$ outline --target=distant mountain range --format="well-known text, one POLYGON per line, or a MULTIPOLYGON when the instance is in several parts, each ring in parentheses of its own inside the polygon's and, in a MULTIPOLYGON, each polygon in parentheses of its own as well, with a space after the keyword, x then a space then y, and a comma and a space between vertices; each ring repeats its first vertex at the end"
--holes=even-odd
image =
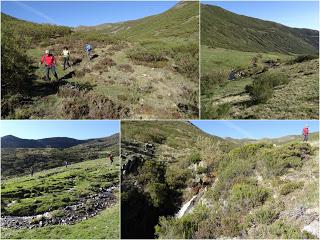
POLYGON ((105 143, 109 142, 113 144, 117 143, 114 141, 118 141, 119 134, 114 134, 114 135, 104 138, 90 139, 84 140, 80 140, 72 138, 64 137, 57 137, 38 139, 24 139, 10 135, 5 136, 1 138, 1 148, 67 148, 75 146, 82 144, 98 142, 100 141, 105 143))
POLYGON ((202 4, 201 7, 201 44, 216 48, 223 48, 243 51, 260 52, 277 52, 284 53, 307 54, 318 54, 319 36, 319 31, 315 30, 294 28, 288 27, 281 24, 236 14, 217 6, 202 4))

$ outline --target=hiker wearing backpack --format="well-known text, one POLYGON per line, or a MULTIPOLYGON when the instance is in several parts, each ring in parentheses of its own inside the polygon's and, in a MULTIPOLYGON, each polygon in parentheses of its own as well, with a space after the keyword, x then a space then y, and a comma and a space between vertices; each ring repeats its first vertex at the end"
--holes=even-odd
POLYGON ((307 124, 303 129, 302 133, 303 137, 303 142, 307 142, 308 140, 309 131, 309 127, 307 124))
POLYGON ((46 80, 49 81, 50 81, 50 77, 50 75, 49 77, 50 70, 56 79, 57 80, 59 80, 56 70, 56 60, 53 54, 48 50, 47 51, 46 49, 44 57, 43 55, 41 59, 41 64, 43 64, 45 65, 46 75, 46 80))
POLYGON ((92 53, 92 45, 88 44, 85 45, 85 49, 89 62, 92 58, 92 55, 91 57, 92 53))
POLYGON ((71 67, 70 62, 69 64, 70 52, 67 47, 64 47, 63 52, 62 50, 63 58, 63 70, 66 70, 66 66, 71 67))

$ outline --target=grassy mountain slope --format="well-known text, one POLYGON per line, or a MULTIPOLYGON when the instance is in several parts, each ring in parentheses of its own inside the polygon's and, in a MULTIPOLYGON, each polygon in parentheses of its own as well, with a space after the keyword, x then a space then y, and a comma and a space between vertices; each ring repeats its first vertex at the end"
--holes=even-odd
POLYGON ((201 5, 202 14, 201 19, 201 104, 201 118, 206 119, 317 119, 319 112, 318 106, 319 90, 319 62, 317 58, 318 52, 319 32, 315 30, 290 28, 277 23, 239 15, 212 5, 201 5))
POLYGON ((112 165, 103 158, 74 164, 67 167, 59 167, 37 172, 32 176, 14 177, 1 182, 1 190, 2 224, 9 224, 2 227, 2 237, 13 239, 20 238, 39 238, 43 239, 60 238, 115 238, 119 237, 119 205, 117 201, 119 178, 119 158, 116 156, 115 161, 112 165), (106 197, 100 193, 112 187, 116 188, 106 197), (10 222, 10 218, 16 222, 16 226, 10 222))
MULTIPOLYGON (((6 38, 2 42, 8 45, 8 49, 12 48, 10 44, 21 47, 18 57, 22 72, 18 74, 12 66, 12 59, 16 56, 8 56, 6 61, 2 66, 7 68, 1 72, 6 72, 5 79, 9 82, 3 81, 2 108, 2 117, 24 119, 33 118, 60 119, 93 119, 142 118, 146 119, 165 118, 193 118, 198 116, 198 64, 199 60, 198 37, 198 3, 190 2, 179 4, 165 13, 133 21, 106 26, 83 28, 78 28, 70 34, 51 37, 42 40, 36 47, 5 34, 6 38), (38 63, 45 49, 51 49, 58 59, 57 71, 60 81, 44 82, 44 69, 38 63), (64 46, 68 46, 71 53, 71 60, 72 68, 63 71, 61 66, 62 62, 60 55, 64 46), (83 48, 88 41, 94 46, 94 59, 89 62, 83 48)), ((18 36, 20 32, 15 32, 14 26, 10 24, 7 28, 18 36)), ((15 22, 17 26, 23 23, 15 22)))
POLYGON ((285 53, 308 54, 315 54, 318 52, 319 36, 319 32, 315 30, 291 28, 280 24, 235 14, 219 7, 210 5, 201 5, 201 44, 216 48, 222 48, 245 51, 260 52, 276 52, 285 53))
POLYGON ((144 40, 149 39, 158 40, 162 38, 181 38, 190 40, 191 39, 197 41, 199 34, 198 28, 199 24, 199 2, 180 2, 170 9, 160 14, 136 20, 113 24, 105 24, 92 27, 81 27, 75 30, 96 30, 102 33, 110 33, 125 39, 136 40, 144 40))
MULTIPOLYGON (((32 148, 28 147, 24 148, 2 148, 1 151, 2 156, 1 161, 2 168, 1 171, 2 177, 8 177, 12 176, 30 174, 32 170, 36 172, 56 167, 63 166, 66 161, 71 164, 87 160, 91 160, 99 158, 106 158, 109 151, 114 155, 118 155, 119 149, 118 135, 109 136, 111 137, 90 140, 89 142, 83 143, 72 147, 64 148, 44 147, 40 148, 32 148)), ((62 143, 57 143, 61 147, 62 143)))
POLYGON ((206 134, 191 124, 184 122, 123 122, 122 127, 122 155, 123 159, 122 172, 122 238, 151 238, 156 237, 169 239, 190 238, 257 238, 261 235, 265 238, 311 238, 315 236, 303 230, 315 220, 317 203, 318 169, 318 132, 311 135, 309 143, 302 143, 298 136, 283 137, 278 139, 263 139, 259 141, 250 140, 238 141, 223 139, 206 134), (175 216, 181 205, 193 199, 185 214, 180 218, 175 216), (299 217, 295 218, 298 210, 302 205, 305 212, 299 217), (303 195, 309 198, 294 197, 303 195))
POLYGON ((202 47, 202 77, 201 86, 202 118, 253 119, 317 119, 318 114, 319 80, 319 61, 316 59, 299 62, 295 62, 295 57, 270 53, 265 53, 261 54, 231 50, 202 47), (252 85, 257 78, 265 76, 265 81, 272 81, 271 76, 275 79, 287 78, 287 83, 283 83, 273 89, 266 86, 261 87, 261 93, 271 90, 271 96, 264 102, 258 103, 254 102, 246 87, 252 85), (228 80, 228 76, 232 69, 245 73, 245 75, 233 81, 228 80), (277 62, 277 66, 269 67, 268 62, 277 62), (252 63, 253 59, 259 59, 255 67, 252 63))
POLYGON ((10 16, 1 12, 1 23, 2 27, 1 31, 4 32, 14 29, 17 34, 21 36, 21 40, 25 40, 24 38, 28 38, 27 40, 32 44, 36 45, 38 43, 44 40, 48 40, 54 38, 70 35, 72 31, 71 27, 53 25, 47 24, 39 24, 26 21, 10 16))

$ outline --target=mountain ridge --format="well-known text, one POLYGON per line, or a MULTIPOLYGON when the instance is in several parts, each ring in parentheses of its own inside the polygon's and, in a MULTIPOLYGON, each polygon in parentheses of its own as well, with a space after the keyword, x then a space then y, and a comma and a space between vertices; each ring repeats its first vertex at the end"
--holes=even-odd
POLYGON ((73 147, 78 145, 87 143, 99 140, 118 138, 119 134, 117 133, 111 135, 107 137, 95 138, 86 139, 82 140, 68 137, 53 137, 37 139, 27 139, 21 138, 11 135, 7 135, 0 138, 1 142, 1 148, 66 148, 73 147))
POLYGON ((274 22, 237 14, 217 6, 206 4, 201 4, 201 44, 216 48, 223 48, 243 51, 260 52, 276 52, 294 54, 315 54, 318 52, 319 38, 319 31, 305 28, 292 28, 279 23, 274 22))

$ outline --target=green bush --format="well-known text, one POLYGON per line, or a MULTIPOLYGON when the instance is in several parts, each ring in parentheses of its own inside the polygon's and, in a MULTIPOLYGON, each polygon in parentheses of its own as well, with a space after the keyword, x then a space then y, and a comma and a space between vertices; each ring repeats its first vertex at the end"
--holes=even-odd
POLYGON ((178 189, 185 188, 188 179, 191 178, 191 170, 186 168, 181 169, 180 167, 169 167, 171 168, 167 168, 165 177, 166 179, 166 181, 169 187, 170 188, 174 190, 174 189, 178 189))
POLYGON ((285 239, 298 239, 302 238, 302 234, 299 228, 292 226, 287 224, 281 220, 275 222, 269 227, 270 237, 285 239))
POLYGON ((168 60, 166 56, 166 52, 159 46, 145 47, 139 46, 139 47, 128 50, 127 55, 130 58, 136 61, 141 62, 151 63, 154 62, 165 62, 168 60))
POLYGON ((189 162, 193 164, 198 164, 201 160, 201 156, 199 152, 197 151, 193 151, 189 157, 189 162))
POLYGON ((282 195, 286 195, 294 191, 295 190, 300 188, 303 187, 303 182, 288 182, 290 183, 286 183, 281 186, 280 193, 282 195))
POLYGON ((229 199, 232 206, 242 211, 244 210, 248 210, 261 205, 267 200, 269 196, 269 192, 265 189, 264 188, 251 183, 237 183, 233 185, 233 186, 230 193, 229 199))
POLYGON ((159 220, 159 224, 155 227, 155 231, 156 235, 160 238, 169 239, 189 239, 194 238, 196 232, 199 224, 203 221, 208 218, 208 213, 211 211, 207 207, 203 206, 197 206, 191 214, 187 214, 180 218, 174 218, 168 217, 170 218, 160 217, 159 220))
POLYGON ((280 85, 287 84, 289 81, 288 76, 282 73, 278 72, 267 72, 257 76, 253 81, 252 85, 247 85, 245 88, 246 92, 248 92, 251 96, 253 102, 257 104, 262 103, 264 103, 273 96, 274 88, 275 87, 280 85))
POLYGON ((288 64, 290 64, 301 63, 305 61, 309 61, 315 59, 319 58, 318 57, 317 55, 299 55, 293 59, 289 61, 288 60, 288 64))
POLYGON ((232 107, 233 106, 229 103, 222 103, 224 104, 214 105, 210 104, 206 105, 205 104, 202 108, 201 114, 203 119, 221 119, 227 117, 232 107))
POLYGON ((228 77, 227 74, 227 72, 217 71, 211 71, 211 72, 204 74, 201 77, 201 90, 202 94, 209 93, 215 86, 220 85, 226 81, 228 77))
POLYGON ((250 94, 250 95, 254 103, 258 104, 260 103, 264 103, 273 96, 273 93, 274 91, 271 83, 260 78, 254 80, 252 85, 250 85, 244 89, 250 94))
POLYGON ((311 154, 312 150, 310 145, 305 143, 291 143, 293 144, 288 144, 277 148, 267 149, 261 153, 261 164, 262 162, 261 171, 267 176, 279 176, 285 174, 289 168, 299 169, 302 165, 303 161, 303 156, 306 155, 311 154))
POLYGON ((282 211, 284 206, 283 203, 279 202, 272 202, 270 203, 262 206, 256 209, 251 213, 246 216, 244 225, 242 226, 245 228, 249 228, 255 225, 260 224, 265 224, 269 225, 276 221, 279 217, 280 212, 282 211))
POLYGON ((27 56, 26 51, 29 40, 24 35, 20 36, 10 28, 2 27, 1 32, 1 71, 2 75, 1 78, 2 98, 4 98, 7 94, 11 95, 18 94, 26 94, 31 86, 31 82, 30 75, 32 73, 31 69, 30 71, 31 59, 27 56))

